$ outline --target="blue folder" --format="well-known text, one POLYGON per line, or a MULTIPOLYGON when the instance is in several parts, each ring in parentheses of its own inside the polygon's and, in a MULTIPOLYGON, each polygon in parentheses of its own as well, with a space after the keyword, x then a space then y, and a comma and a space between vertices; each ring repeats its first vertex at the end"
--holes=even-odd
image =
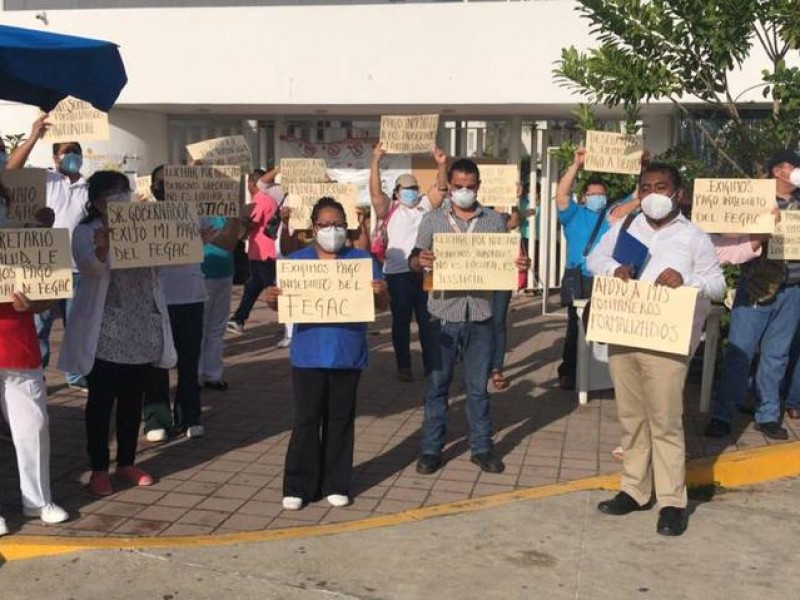
POLYGON ((642 271, 649 255, 649 248, 632 235, 624 228, 619 235, 613 253, 613 259, 622 265, 632 265, 634 269, 634 277, 638 278, 642 271))

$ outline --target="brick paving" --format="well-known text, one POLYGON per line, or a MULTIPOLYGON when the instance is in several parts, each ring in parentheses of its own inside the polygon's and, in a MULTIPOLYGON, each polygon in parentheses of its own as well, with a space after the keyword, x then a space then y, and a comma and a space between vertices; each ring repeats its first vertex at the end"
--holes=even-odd
MULTIPOLYGON (((507 374, 512 382, 508 390, 491 395, 496 447, 508 467, 503 474, 481 473, 469 460, 462 384, 458 373, 454 382, 444 469, 429 477, 415 473, 424 388, 418 349, 413 352, 417 378, 412 384, 396 380, 388 315, 382 315, 370 329, 371 363, 360 382, 352 506, 333 509, 323 501, 296 512, 281 511, 282 466, 292 418, 289 351, 275 347, 284 331, 264 304, 257 305, 244 336, 229 335, 226 341, 226 380, 231 384, 228 392, 203 391, 205 437, 152 444, 141 438, 138 463, 158 478, 156 485, 146 488, 120 487, 113 496, 97 500, 85 490, 89 470, 84 449, 83 394, 66 389, 60 372, 49 370, 53 498, 71 512, 72 519, 61 526, 44 526, 37 520, 24 520, 20 514, 18 485, 11 442, 0 439, 0 501, 11 530, 24 534, 86 536, 192 535, 270 529, 345 521, 617 471, 620 465, 609 454, 620 442, 612 392, 594 393, 588 406, 578 407, 574 394, 557 389, 557 367, 565 322, 562 316, 542 316, 540 300, 519 296, 511 304, 507 374)), ((735 443, 702 438, 706 416, 697 414, 699 379, 694 377, 687 388, 686 412, 687 452, 692 459, 772 443, 753 429, 751 418, 741 415, 736 423, 735 443)), ((789 435, 797 441, 800 429, 795 425, 789 435)), ((60 332, 53 332, 56 352, 60 332)))

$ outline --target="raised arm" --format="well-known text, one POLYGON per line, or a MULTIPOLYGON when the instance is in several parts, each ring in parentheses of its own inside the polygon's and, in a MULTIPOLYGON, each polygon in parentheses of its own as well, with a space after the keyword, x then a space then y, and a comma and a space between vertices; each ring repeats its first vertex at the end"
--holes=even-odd
POLYGON ((50 124, 46 122, 47 115, 45 114, 36 119, 33 123, 30 136, 9 156, 5 169, 16 169, 23 168, 36 144, 42 138, 50 124))
POLYGON ((581 146, 576 150, 573 162, 564 173, 558 183, 556 191, 556 204, 558 209, 563 211, 567 209, 569 205, 571 191, 579 170, 582 168, 586 157, 586 152, 585 148, 581 146))
POLYGON ((437 175, 434 183, 427 192, 427 196, 432 208, 436 209, 441 206, 448 192, 447 169, 448 155, 437 146, 433 152, 433 158, 437 165, 437 175))
POLYGON ((388 212, 391 203, 390 199, 383 191, 380 174, 380 163, 386 152, 383 148, 382 143, 378 142, 373 149, 372 159, 370 166, 369 188, 371 201, 377 219, 383 219, 388 212))

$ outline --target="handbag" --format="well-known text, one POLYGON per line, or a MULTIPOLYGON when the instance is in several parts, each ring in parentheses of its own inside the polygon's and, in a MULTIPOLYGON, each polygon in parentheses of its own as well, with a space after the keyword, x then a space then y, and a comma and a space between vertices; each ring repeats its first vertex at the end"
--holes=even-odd
POLYGON ((280 203, 279 203, 275 212, 270 218, 264 227, 263 231, 264 235, 271 239, 276 240, 278 236, 279 231, 282 220, 281 215, 281 209, 289 193, 286 193, 280 203))
MULTIPOLYGON (((590 298, 593 284, 593 277, 583 275, 581 266, 566 268, 562 277, 560 291, 562 307, 571 305, 574 300, 581 299, 590 298)), ((582 258, 586 258, 599 233, 600 228, 605 218, 605 210, 599 215, 589 239, 582 253, 582 258)))
POLYGON ((385 260, 386 254, 388 247, 388 232, 387 228, 390 219, 400 204, 396 202, 392 204, 389 211, 375 231, 371 244, 370 252, 379 263, 383 264, 385 260))

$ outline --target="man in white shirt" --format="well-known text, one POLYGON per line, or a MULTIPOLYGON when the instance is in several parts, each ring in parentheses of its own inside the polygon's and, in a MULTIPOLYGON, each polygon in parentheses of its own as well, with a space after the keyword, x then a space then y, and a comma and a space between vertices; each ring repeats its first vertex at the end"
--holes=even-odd
POLYGON ((694 320, 692 347, 689 357, 613 345, 609 349, 609 362, 621 427, 624 456, 621 490, 613 499, 601 502, 597 508, 606 514, 621 515, 650 508, 653 489, 661 509, 657 527, 658 534, 674 536, 681 535, 687 527, 685 469, 685 445, 683 425, 683 393, 689 358, 697 348, 703 323, 710 307, 710 300, 722 299, 726 292, 726 284, 710 238, 680 213, 679 199, 682 194, 680 174, 672 165, 651 162, 641 173, 639 186, 642 213, 631 220, 616 223, 587 258, 588 269, 596 276, 615 276, 627 281, 633 277, 673 288, 687 286, 700 290, 694 320), (632 265, 622 265, 613 258, 614 250, 622 229, 627 224, 628 233, 648 247, 649 255, 640 273, 635 273, 632 265))

